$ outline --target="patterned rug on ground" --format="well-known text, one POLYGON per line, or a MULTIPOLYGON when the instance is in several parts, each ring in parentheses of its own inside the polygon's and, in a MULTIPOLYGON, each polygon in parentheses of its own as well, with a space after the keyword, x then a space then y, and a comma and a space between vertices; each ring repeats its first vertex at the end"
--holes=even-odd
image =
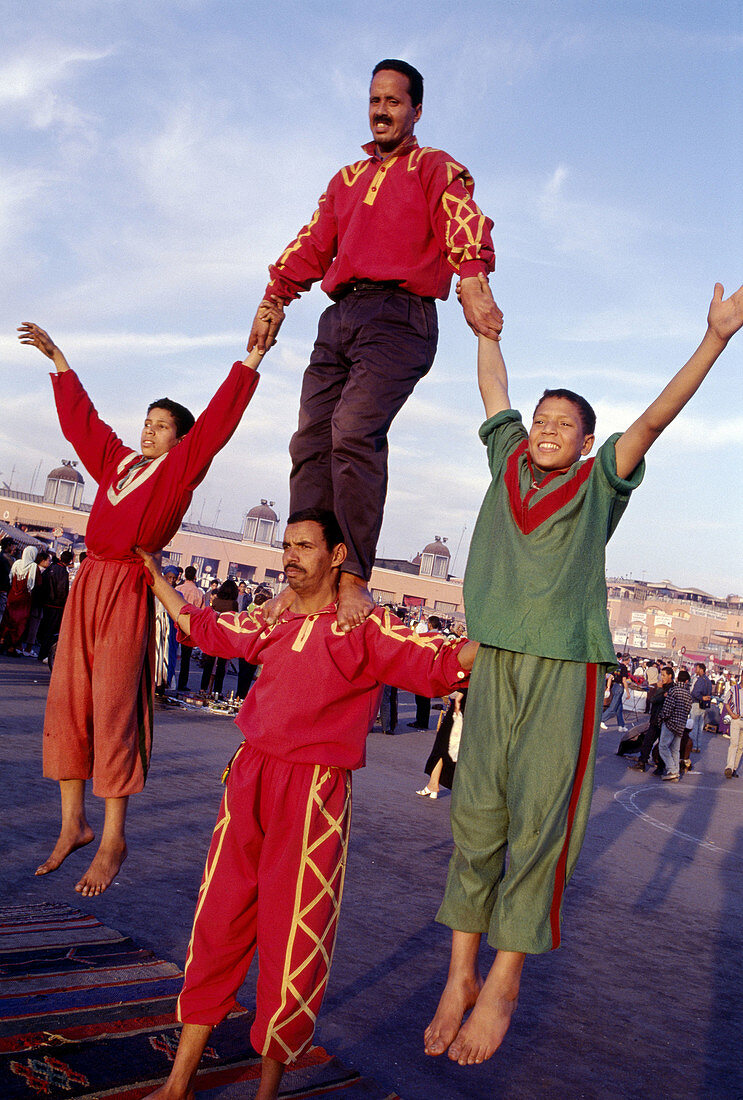
MULTIPOLYGON (((141 1100, 168 1076, 181 1028, 173 1020, 183 972, 89 915, 61 904, 47 903, 37 905, 0 907, 0 1098, 8 1100, 63 1096, 75 1100, 141 1100)), ((240 1008, 215 1029, 203 1059, 196 1086, 203 1097, 248 1100, 256 1093, 261 1059, 248 1043, 252 1013, 240 1008)), ((346 1067, 320 1047, 313 1047, 285 1072, 280 1095, 297 1099, 338 1093, 349 1100, 400 1100, 346 1067)))

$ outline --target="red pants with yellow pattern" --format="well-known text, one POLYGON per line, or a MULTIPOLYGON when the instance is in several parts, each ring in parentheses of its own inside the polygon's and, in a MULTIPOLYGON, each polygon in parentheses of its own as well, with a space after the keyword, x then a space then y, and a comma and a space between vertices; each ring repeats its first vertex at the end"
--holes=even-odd
POLYGON ((244 743, 233 761, 202 879, 177 1015, 182 1023, 216 1025, 236 1006, 235 998, 258 946, 260 963, 256 995, 256 1016, 250 1036, 255 1051, 284 1063, 293 1062, 311 1041, 328 978, 341 903, 351 811, 351 772, 325 765, 293 764, 265 755, 244 743))

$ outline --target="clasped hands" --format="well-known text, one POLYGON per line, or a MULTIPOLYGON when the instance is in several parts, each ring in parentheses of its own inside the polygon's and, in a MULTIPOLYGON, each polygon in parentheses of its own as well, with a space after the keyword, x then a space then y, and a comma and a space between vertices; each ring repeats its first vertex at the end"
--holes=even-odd
POLYGON ((493 340, 499 340, 503 325, 503 314, 495 302, 486 276, 482 272, 476 276, 461 278, 456 287, 456 293, 464 312, 465 319, 470 327, 475 333, 493 340))

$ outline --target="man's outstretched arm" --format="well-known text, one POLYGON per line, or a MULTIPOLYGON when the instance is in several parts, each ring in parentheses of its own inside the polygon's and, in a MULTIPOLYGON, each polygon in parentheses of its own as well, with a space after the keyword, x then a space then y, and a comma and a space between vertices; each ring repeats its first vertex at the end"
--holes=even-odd
POLYGON ((668 384, 659 396, 616 442, 616 464, 618 477, 625 479, 629 476, 658 437, 684 407, 697 390, 730 339, 743 325, 743 287, 723 301, 724 287, 717 282, 708 315, 707 330, 698 348, 687 362, 668 384))
MULTIPOLYGON (((154 595, 159 599, 174 622, 179 626, 179 616, 184 607, 188 607, 187 601, 166 581, 160 569, 157 558, 140 547, 135 547, 136 551, 142 559, 147 570, 152 580, 152 587, 154 595)), ((186 621, 183 625, 186 632, 188 625, 186 621)))

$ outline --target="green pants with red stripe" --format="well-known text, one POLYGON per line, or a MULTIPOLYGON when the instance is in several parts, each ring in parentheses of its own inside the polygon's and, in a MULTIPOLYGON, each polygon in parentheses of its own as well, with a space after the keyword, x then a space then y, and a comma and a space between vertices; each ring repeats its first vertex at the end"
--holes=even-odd
POLYGON ((559 946, 563 893, 579 855, 590 811, 597 730, 601 714, 605 666, 542 658, 481 645, 473 669, 452 795, 451 816, 454 844, 444 898, 436 919, 455 930, 487 934, 491 947, 537 954, 559 946))

